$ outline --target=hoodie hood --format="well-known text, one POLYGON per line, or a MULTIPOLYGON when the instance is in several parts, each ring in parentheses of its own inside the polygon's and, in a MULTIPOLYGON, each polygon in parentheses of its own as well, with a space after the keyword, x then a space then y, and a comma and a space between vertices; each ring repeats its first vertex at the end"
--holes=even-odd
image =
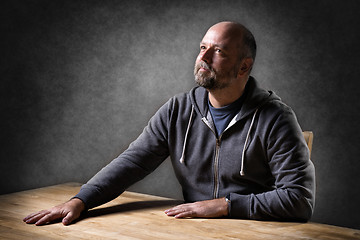
MULTIPOLYGON (((258 83, 254 78, 250 76, 246 85, 245 90, 247 95, 240 111, 236 118, 236 122, 240 120, 247 117, 252 114, 258 109, 262 107, 265 104, 270 101, 277 100, 282 100, 275 93, 271 91, 267 91, 259 87, 258 83)), ((203 117, 207 117, 208 109, 208 93, 206 89, 202 87, 194 87, 190 92, 190 98, 195 110, 203 117)))

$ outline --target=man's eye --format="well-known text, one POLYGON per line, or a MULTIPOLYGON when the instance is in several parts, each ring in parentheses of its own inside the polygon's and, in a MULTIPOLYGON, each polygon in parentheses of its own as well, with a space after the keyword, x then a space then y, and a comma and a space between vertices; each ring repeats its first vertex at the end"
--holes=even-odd
POLYGON ((200 46, 201 51, 202 50, 206 49, 206 47, 204 46, 200 46))
POLYGON ((221 49, 216 49, 216 52, 220 53, 221 51, 221 49))

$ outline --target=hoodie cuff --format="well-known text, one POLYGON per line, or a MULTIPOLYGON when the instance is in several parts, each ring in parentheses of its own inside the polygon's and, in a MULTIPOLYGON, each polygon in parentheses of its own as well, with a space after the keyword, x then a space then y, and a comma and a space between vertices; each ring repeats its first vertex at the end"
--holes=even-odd
POLYGON ((94 191, 91 189, 87 188, 83 186, 80 190, 78 194, 77 194, 72 198, 77 198, 81 200, 82 200, 85 205, 85 209, 87 210, 92 208, 96 206, 96 203, 91 201, 91 199, 96 199, 96 197, 94 197, 94 191))
POLYGON ((250 195, 240 195, 235 193, 231 193, 230 196, 230 205, 231 203, 230 212, 230 216, 231 218, 248 219, 250 218, 250 213, 249 215, 250 209, 250 195))

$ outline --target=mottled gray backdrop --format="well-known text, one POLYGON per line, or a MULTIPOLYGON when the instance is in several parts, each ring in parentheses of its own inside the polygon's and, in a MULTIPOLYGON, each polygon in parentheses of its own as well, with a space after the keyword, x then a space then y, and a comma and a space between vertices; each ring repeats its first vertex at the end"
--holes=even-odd
MULTIPOLYGON (((131 141, 135 139, 157 109, 174 94, 187 91, 194 85, 192 71, 200 40, 208 27, 221 20, 232 20, 241 22, 250 28, 258 42, 258 55, 253 74, 265 88, 274 90, 297 114, 299 122, 304 130, 312 130, 315 136, 312 158, 316 166, 317 180, 317 199, 314 217, 312 221, 356 228, 360 228, 359 158, 360 154, 359 106, 360 45, 359 41, 360 2, 347 0, 335 1, 291 1, 287 0, 257 1, 183 1, 82 1, 15 0, 0 2, 0 93, 1 193, 6 193, 72 181, 85 182, 102 167, 125 149, 131 141)), ((132 187, 131 190, 180 198, 181 191, 174 177, 171 165, 167 159, 161 167, 143 181, 132 187)))

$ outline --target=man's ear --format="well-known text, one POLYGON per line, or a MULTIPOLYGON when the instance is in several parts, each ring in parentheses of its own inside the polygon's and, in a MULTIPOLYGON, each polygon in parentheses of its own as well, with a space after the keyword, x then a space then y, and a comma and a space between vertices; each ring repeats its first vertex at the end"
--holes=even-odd
POLYGON ((245 74, 249 74, 250 70, 252 69, 253 63, 253 59, 251 58, 246 58, 242 60, 240 66, 238 74, 240 76, 244 76, 245 74))

